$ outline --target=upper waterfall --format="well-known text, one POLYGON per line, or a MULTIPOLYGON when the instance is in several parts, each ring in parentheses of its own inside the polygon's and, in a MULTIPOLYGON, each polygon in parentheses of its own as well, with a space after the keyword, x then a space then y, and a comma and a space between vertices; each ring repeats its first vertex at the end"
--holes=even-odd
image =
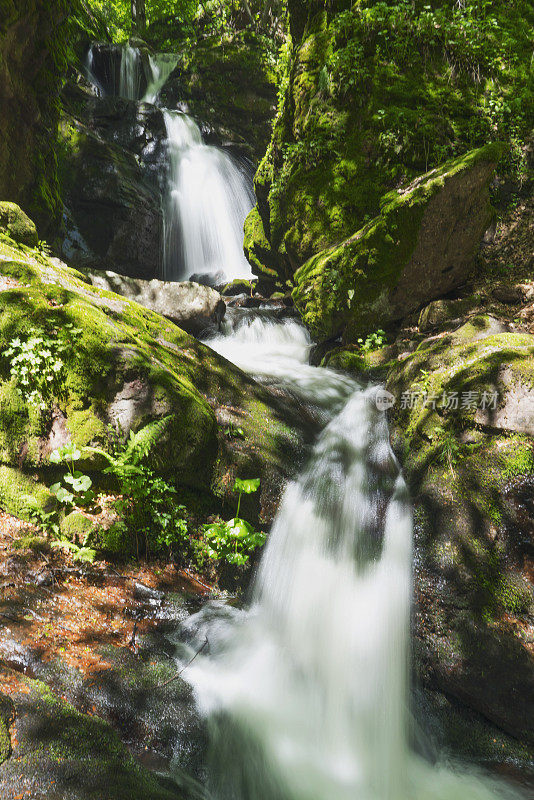
POLYGON ((149 72, 146 92, 142 101, 154 104, 157 100, 159 93, 165 84, 178 63, 178 57, 173 54, 149 54, 148 59, 149 72))
POLYGON ((250 266, 243 255, 243 223, 254 202, 250 179, 228 153, 216 147, 204 145, 198 125, 187 114, 165 110, 164 114, 169 146, 169 166, 168 191, 164 214, 164 280, 188 279, 193 275, 208 275, 215 284, 237 277, 251 278, 250 266))

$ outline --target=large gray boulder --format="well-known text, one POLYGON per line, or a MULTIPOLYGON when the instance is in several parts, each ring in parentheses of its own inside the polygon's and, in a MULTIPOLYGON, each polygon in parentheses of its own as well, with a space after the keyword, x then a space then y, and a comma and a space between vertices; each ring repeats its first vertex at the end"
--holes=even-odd
POLYGON ((185 331, 197 336, 207 328, 214 325, 219 326, 226 312, 226 305, 220 294, 213 288, 188 281, 172 283, 155 279, 150 281, 131 278, 108 271, 97 271, 88 273, 88 278, 95 287, 114 292, 168 318, 185 331))

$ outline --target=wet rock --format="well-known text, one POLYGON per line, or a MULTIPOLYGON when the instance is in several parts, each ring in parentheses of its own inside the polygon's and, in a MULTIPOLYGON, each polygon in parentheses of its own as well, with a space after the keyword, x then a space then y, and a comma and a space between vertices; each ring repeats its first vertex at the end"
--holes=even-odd
POLYGON ((0 232, 5 234, 15 241, 26 246, 33 247, 37 244, 38 240, 37 230, 35 225, 19 206, 12 202, 1 201, 0 204, 0 232))
POLYGON ((0 766, 0 792, 3 797, 30 796, 38 800, 93 800, 104 797, 108 800, 144 800, 149 797, 153 800, 180 800, 182 796, 178 788, 163 787, 154 776, 134 760, 111 727, 101 719, 78 712, 68 703, 56 696, 42 683, 23 677, 4 668, 2 672, 2 683, 10 682, 10 698, 16 717, 17 733, 13 751, 0 766))
POLYGON ((133 588, 133 593, 134 599, 142 601, 147 601, 159 604, 163 602, 164 597, 164 593, 154 589, 140 582, 135 582, 133 588))
POLYGON ((157 280, 146 281, 123 276, 109 271, 105 272, 89 272, 88 277, 93 285, 105 290, 112 291, 166 317, 187 332, 197 336, 210 326, 219 326, 226 312, 226 306, 220 294, 212 288, 190 281, 173 283, 157 280))
POLYGON ((222 296, 231 297, 242 294, 251 295, 254 287, 254 285, 251 281, 244 279, 236 279, 222 287, 221 292, 222 296))

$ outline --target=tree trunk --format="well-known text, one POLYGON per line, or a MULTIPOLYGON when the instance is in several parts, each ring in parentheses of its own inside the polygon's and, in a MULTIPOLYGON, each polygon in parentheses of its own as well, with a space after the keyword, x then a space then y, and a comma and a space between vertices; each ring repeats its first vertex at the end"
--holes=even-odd
POLYGON ((131 0, 132 31, 132 32, 142 36, 146 30, 146 5, 145 0, 131 0))

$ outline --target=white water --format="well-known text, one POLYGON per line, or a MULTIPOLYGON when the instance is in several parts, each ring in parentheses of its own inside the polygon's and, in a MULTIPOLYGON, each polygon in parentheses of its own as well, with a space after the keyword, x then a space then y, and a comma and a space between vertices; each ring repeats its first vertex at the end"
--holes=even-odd
POLYGON ((95 89, 98 96, 103 97, 105 96, 105 92, 103 86, 96 76, 94 69, 94 51, 92 45, 88 50, 84 65, 86 76, 95 89))
POLYGON ((194 121, 184 113, 165 110, 164 114, 169 146, 169 172, 168 195, 164 213, 164 280, 188 279, 194 274, 210 275, 219 283, 238 277, 251 278, 251 271, 242 249, 244 220, 253 206, 253 198, 248 182, 230 155, 215 147, 203 144, 200 130, 194 121))
POLYGON ((141 59, 139 49, 126 44, 122 49, 120 73, 119 94, 123 98, 135 101, 139 99, 141 78, 141 59))
POLYGON ((143 98, 143 102, 151 103, 155 103, 161 90, 165 84, 178 63, 178 57, 173 54, 157 54, 148 56, 148 62, 150 73, 148 81, 147 89, 143 98))
POLYGON ((195 651, 208 638, 210 655, 199 655, 184 674, 193 685, 199 708, 207 717, 211 738, 209 797, 215 800, 489 800, 513 796, 505 786, 484 778, 427 764, 408 749, 407 726, 409 613, 411 593, 412 521, 404 484, 389 446, 386 418, 373 403, 375 388, 364 389, 334 373, 309 367, 306 362, 309 341, 294 323, 277 324, 259 319, 231 330, 209 343, 240 365, 302 392, 303 379, 311 402, 324 402, 326 383, 333 417, 320 436, 305 471, 287 488, 264 553, 249 610, 241 611, 211 603, 187 624, 195 651))

